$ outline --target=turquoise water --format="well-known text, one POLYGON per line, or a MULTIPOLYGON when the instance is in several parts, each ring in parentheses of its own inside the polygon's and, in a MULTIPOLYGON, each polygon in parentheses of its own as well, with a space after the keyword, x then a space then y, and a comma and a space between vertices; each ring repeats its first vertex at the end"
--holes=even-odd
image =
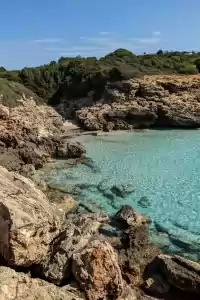
POLYGON ((82 136, 78 140, 85 145, 87 151, 87 155, 91 160, 84 164, 80 164, 68 167, 62 163, 59 169, 42 170, 41 173, 43 178, 49 183, 73 194, 77 199, 81 203, 93 210, 103 209, 112 214, 124 204, 130 204, 144 214, 149 215, 152 219, 152 224, 150 228, 150 233, 152 240, 165 250, 183 254, 196 260, 200 260, 200 146, 200 131, 170 130, 148 131, 133 133, 121 133, 120 135, 96 136, 82 136), (134 192, 127 194, 125 198, 117 196, 112 191, 113 186, 119 187, 122 185, 129 185, 134 187, 134 192))

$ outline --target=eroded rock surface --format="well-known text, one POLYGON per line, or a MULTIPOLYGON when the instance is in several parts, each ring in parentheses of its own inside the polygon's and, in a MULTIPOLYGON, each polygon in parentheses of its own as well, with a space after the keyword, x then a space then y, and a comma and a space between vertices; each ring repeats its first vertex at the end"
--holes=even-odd
POLYGON ((54 241, 51 246, 51 251, 44 261, 41 265, 42 274, 49 280, 57 284, 62 284, 63 280, 70 276, 71 273, 70 266, 71 259, 73 254, 82 250, 88 243, 95 233, 97 233, 102 223, 108 220, 108 216, 103 213, 92 213, 88 214, 84 214, 73 217, 67 220, 65 227, 61 235, 56 239, 54 241))
POLYGON ((54 239, 59 233, 62 224, 62 220, 61 216, 58 216, 53 206, 49 202, 46 197, 41 191, 37 189, 33 182, 26 178, 17 174, 18 173, 9 172, 1 166, 0 168, 0 254, 2 255, 9 265, 22 266, 27 267, 35 263, 40 263, 46 256, 49 250, 49 246, 54 239))
POLYGON ((183 290, 189 292, 194 292, 200 294, 200 264, 190 261, 181 257, 177 256, 172 257, 167 255, 159 255, 157 259, 157 263, 158 263, 163 273, 166 277, 170 284, 181 290, 183 290))
POLYGON ((114 251, 110 244, 105 241, 94 240, 82 251, 73 255, 72 269, 74 276, 79 283, 81 288, 85 291, 87 298, 91 300, 106 299, 109 297, 116 299, 121 296, 124 290, 124 285, 122 277, 120 268, 118 262, 117 255, 114 251))
POLYGON ((200 127, 200 104, 199 100, 200 86, 200 82, 199 78, 191 76, 187 78, 179 76, 147 76, 141 79, 132 79, 128 81, 109 83, 106 87, 101 99, 98 103, 90 103, 83 105, 81 109, 76 110, 76 119, 83 128, 87 130, 102 130, 106 131, 117 130, 126 130, 136 128, 163 127, 174 127, 195 128, 200 127))
POLYGON ((32 175, 32 171, 28 172, 28 168, 24 169, 24 165, 32 165, 36 169, 40 168, 53 157, 64 158, 73 158, 80 157, 85 153, 85 149, 80 143, 67 140, 61 138, 63 122, 61 116, 52 108, 42 105, 36 105, 33 99, 21 99, 18 106, 12 108, 8 108, 1 105, 0 110, 0 165, 5 167, 11 171, 16 171, 27 176, 32 175))
POLYGON ((0 267, 0 299, 3 300, 81 300, 81 298, 71 292, 67 291, 66 287, 60 288, 43 280, 29 277, 27 274, 16 272, 9 268, 4 267, 0 267))
POLYGON ((139 213, 134 209, 130 206, 128 205, 124 205, 115 215, 115 219, 119 221, 123 222, 129 226, 132 226, 137 227, 147 223, 148 222, 150 222, 150 220, 148 217, 144 216, 139 213))

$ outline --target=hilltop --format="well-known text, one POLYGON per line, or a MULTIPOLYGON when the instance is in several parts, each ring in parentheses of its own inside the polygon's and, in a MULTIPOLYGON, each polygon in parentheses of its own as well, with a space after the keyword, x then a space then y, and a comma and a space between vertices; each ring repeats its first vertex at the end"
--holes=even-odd
MULTIPOLYGON (((94 91, 97 98, 104 90, 105 86, 108 81, 116 81, 125 80, 146 75, 189 75, 194 75, 199 73, 200 69, 200 52, 188 52, 168 51, 164 52, 160 49, 157 53, 151 54, 136 55, 125 49, 119 49, 101 58, 91 57, 84 58, 82 57, 62 57, 57 61, 52 61, 48 64, 32 68, 27 67, 20 70, 7 71, 4 67, 0 67, 0 91, 4 94, 6 89, 7 100, 12 99, 14 94, 21 89, 26 94, 34 93, 44 102, 54 105, 58 104, 61 98, 65 97, 70 98, 78 98, 87 96, 89 91, 94 91)), ((9 100, 7 105, 10 105, 9 100)))

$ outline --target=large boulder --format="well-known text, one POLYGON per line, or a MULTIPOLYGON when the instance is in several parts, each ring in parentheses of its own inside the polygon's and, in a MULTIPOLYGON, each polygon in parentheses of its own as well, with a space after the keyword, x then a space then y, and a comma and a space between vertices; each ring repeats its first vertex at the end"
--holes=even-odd
POLYGON ((152 262, 157 255, 160 254, 160 250, 155 247, 149 240, 148 231, 146 224, 139 226, 131 226, 123 232, 121 239, 121 246, 119 250, 119 262, 124 278, 127 282, 127 283, 131 283, 135 286, 141 284, 143 280, 142 279, 144 271, 147 265, 152 262))
POLYGON ((108 216, 103 213, 90 213, 76 216, 68 219, 65 226, 65 231, 60 235, 58 239, 55 239, 51 246, 51 252, 47 256, 40 266, 40 273, 42 269, 42 275, 50 281, 56 284, 62 284, 65 279, 70 276, 70 265, 71 259, 73 254, 82 250, 88 243, 95 233, 97 233, 102 223, 108 220, 108 216))
POLYGON ((84 153, 85 155, 86 151, 83 145, 82 146, 79 142, 71 141, 63 141, 59 147, 58 147, 56 155, 59 158, 74 158, 81 157, 84 153))
POLYGON ((12 269, 4 267, 0 267, 0 299, 3 300, 45 300, 81 300, 80 297, 68 291, 65 287, 61 288, 40 279, 34 279, 23 273, 16 272, 12 269))
POLYGON ((166 277, 170 284, 181 290, 200 294, 200 264, 195 262, 190 261, 184 258, 177 256, 172 257, 168 255, 164 255, 162 254, 157 257, 157 263, 158 263, 161 270, 166 277))
POLYGON ((129 226, 140 226, 144 224, 145 224, 151 220, 147 217, 139 213, 134 209, 130 206, 128 205, 124 205, 115 215, 115 219, 124 223, 125 224, 126 224, 129 226))
POLYGON ((116 299, 122 295, 124 290, 124 285, 120 268, 118 262, 118 258, 112 247, 108 242, 104 241, 94 240, 85 249, 80 252, 73 255, 72 268, 73 274, 76 279, 79 283, 81 288, 85 291, 86 295, 89 300, 108 299, 109 296, 113 299, 116 299))
POLYGON ((9 265, 22 266, 27 267, 33 264, 40 263, 46 256, 49 250, 49 247, 54 238, 59 234, 62 223, 62 218, 48 201, 45 195, 41 191, 37 189, 33 182, 26 178, 15 173, 7 171, 4 167, 0 167, 0 254, 2 255, 9 265))

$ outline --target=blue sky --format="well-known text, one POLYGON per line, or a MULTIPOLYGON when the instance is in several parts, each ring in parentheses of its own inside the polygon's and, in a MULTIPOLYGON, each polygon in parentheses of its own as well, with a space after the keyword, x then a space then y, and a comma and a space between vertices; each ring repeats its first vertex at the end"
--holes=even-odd
POLYGON ((0 66, 2 65, 9 69, 14 68, 21 68, 25 66, 32 66, 46 63, 52 60, 56 60, 61 56, 102 56, 118 48, 126 48, 136 53, 153 52, 159 49, 172 50, 200 50, 200 38, 199 34, 200 24, 199 11, 200 13, 200 1, 198 0, 124 0, 123 1, 115 0, 38 0, 31 1, 27 0, 1 0, 0 35, 0 66))

